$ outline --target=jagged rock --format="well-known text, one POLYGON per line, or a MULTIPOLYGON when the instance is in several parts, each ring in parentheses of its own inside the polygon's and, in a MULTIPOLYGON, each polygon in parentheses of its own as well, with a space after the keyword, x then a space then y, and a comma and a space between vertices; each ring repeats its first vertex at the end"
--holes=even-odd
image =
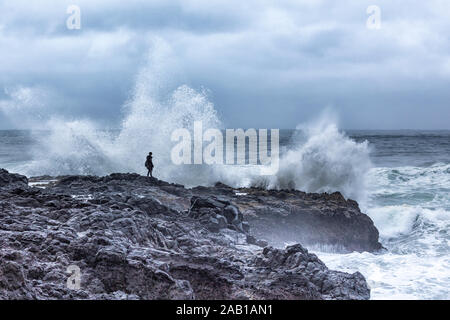
POLYGON ((285 191, 246 189, 241 191, 246 193, 246 197, 236 197, 233 201, 241 210, 250 225, 252 231, 257 238, 265 238, 272 245, 281 245, 285 243, 297 242, 310 247, 318 247, 323 250, 329 249, 340 252, 365 251, 373 252, 382 249, 379 239, 379 234, 371 218, 361 212, 357 203, 352 200, 346 200, 340 193, 326 194, 308 194, 298 191, 285 191))
POLYGON ((189 213, 189 216, 197 219, 207 225, 208 229, 213 232, 217 232, 224 228, 229 228, 229 229, 244 233, 249 233, 250 228, 247 222, 245 222, 242 214, 236 206, 231 205, 229 201, 214 197, 205 198, 194 196, 190 200, 191 205, 189 213))
POLYGON ((238 208, 234 206, 230 205, 224 208, 223 213, 229 224, 235 224, 240 221, 239 212, 238 208))
POLYGON ((257 241, 256 239, 255 245, 259 246, 260 247, 264 248, 268 246, 268 241, 262 239, 258 239, 257 241))
POLYGON ((225 208, 228 203, 229 205, 229 202, 225 202, 219 201, 215 198, 213 197, 204 198, 195 196, 191 198, 191 210, 199 209, 204 208, 211 208, 215 209, 216 208, 221 209, 225 208))
POLYGON ((217 214, 216 216, 217 222, 218 220, 219 228, 221 229, 226 227, 227 225, 227 221, 225 217, 221 215, 217 214))
POLYGON ((106 177, 91 177, 79 176, 63 177, 59 183, 51 187, 53 192, 69 193, 78 193, 85 196, 90 194, 99 195, 103 193, 123 193, 124 191, 153 197, 165 205, 180 212, 185 210, 189 210, 192 205, 189 199, 204 198, 202 199, 214 198, 216 203, 220 198, 220 204, 207 202, 211 207, 231 204, 237 207, 251 228, 253 235, 258 238, 264 238, 272 245, 279 246, 285 243, 300 243, 311 248, 318 247, 322 250, 331 250, 341 252, 363 251, 374 252, 383 248, 378 240, 379 234, 370 217, 361 212, 356 202, 350 199, 346 200, 340 193, 326 194, 308 194, 300 191, 290 190, 268 190, 253 188, 234 189, 221 183, 216 183, 216 187, 198 187, 191 189, 186 189, 182 186, 161 181, 154 178, 148 178, 133 174, 116 174, 106 177), (101 191, 106 185, 110 189, 106 191, 101 191))
MULTIPOLYGON (((91 177, 75 176, 55 178, 58 182, 45 189, 27 187, 24 177, 1 171, 2 181, 8 181, 0 186, 0 299, 369 299, 369 290, 363 276, 358 273, 350 274, 329 270, 317 257, 299 244, 285 249, 273 248, 266 242, 260 238, 251 221, 245 222, 252 216, 247 212, 256 199, 278 199, 273 193, 248 195, 249 207, 244 207, 245 199, 233 195, 229 187, 221 186, 215 195, 212 188, 186 189, 182 186, 133 174, 115 174, 105 177, 91 177), (80 289, 69 288, 67 268, 72 265, 78 266, 81 273, 80 289), (266 247, 261 250, 257 245, 266 247)), ((329 200, 332 206, 344 207, 344 202, 335 195, 329 200)), ((283 198, 313 199, 286 192, 283 198)), ((318 197, 317 204, 325 205, 323 198, 318 197)), ((271 203, 257 202, 270 208, 271 203)), ((352 224, 351 214, 347 221, 352 224)), ((352 210, 357 210, 347 201, 352 210)))
MULTIPOLYGON (((318 259, 316 255, 308 253, 308 250, 297 244, 282 250, 269 247, 264 248, 262 255, 255 258, 255 262, 256 266, 268 269, 272 271, 267 279, 269 287, 274 287, 281 284, 283 288, 291 288, 288 292, 304 294, 311 298, 316 298, 316 290, 319 297, 329 299, 342 299, 344 298, 357 299, 361 297, 369 298, 370 294, 370 290, 366 287, 360 285, 366 281, 363 276, 358 272, 350 275, 342 272, 331 271, 318 259), (299 282, 293 281, 288 277, 283 277, 283 273, 275 271, 280 270, 288 270, 299 278, 299 282), (302 282, 306 284, 309 290, 306 291, 298 285, 302 282), (350 284, 356 285, 353 290, 347 291, 350 284)), ((282 298, 297 298, 297 296, 282 296, 282 298)), ((286 294, 281 291, 280 295, 286 294)))
POLYGON ((250 224, 249 226, 248 222, 244 221, 242 223, 242 228, 245 233, 248 233, 250 230, 250 224))
POLYGON ((19 187, 24 187, 28 185, 28 181, 27 177, 17 174, 12 174, 8 172, 8 171, 4 169, 0 169, 0 187, 6 187, 10 188, 19 187))

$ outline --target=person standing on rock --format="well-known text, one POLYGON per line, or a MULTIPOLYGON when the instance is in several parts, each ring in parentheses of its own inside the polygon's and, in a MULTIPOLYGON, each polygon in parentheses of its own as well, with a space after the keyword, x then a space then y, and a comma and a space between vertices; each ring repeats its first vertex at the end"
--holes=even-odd
POLYGON ((154 166, 152 160, 152 152, 149 152, 149 153, 146 159, 145 166, 148 170, 147 177, 153 177, 152 175, 152 171, 154 166))

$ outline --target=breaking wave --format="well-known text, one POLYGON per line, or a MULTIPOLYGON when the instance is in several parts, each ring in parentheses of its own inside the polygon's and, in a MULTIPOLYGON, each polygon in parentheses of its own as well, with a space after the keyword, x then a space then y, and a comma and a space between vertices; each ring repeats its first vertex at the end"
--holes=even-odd
POLYGON ((380 167, 371 169, 368 175, 368 202, 362 205, 363 209, 372 218, 380 233, 380 239, 389 252, 384 254, 354 253, 342 255, 318 252, 319 257, 331 268, 348 272, 358 271, 364 274, 371 288, 371 299, 449 299, 448 287, 450 282, 449 273, 450 261, 448 251, 450 220, 450 163, 436 163, 426 167, 405 166, 401 167, 380 167))
POLYGON ((269 188, 284 189, 289 188, 301 190, 308 192, 330 192, 339 191, 348 197, 361 200, 365 198, 366 182, 366 175, 372 166, 370 159, 370 150, 367 141, 360 143, 355 142, 338 129, 336 122, 329 112, 324 112, 319 119, 306 125, 299 125, 288 150, 280 159, 280 169, 277 174, 266 179, 258 179, 269 188))
POLYGON ((179 128, 186 128, 192 131, 193 121, 201 121, 204 128, 225 128, 205 91, 198 91, 184 85, 171 89, 165 70, 170 69, 170 48, 160 43, 155 47, 147 65, 138 74, 133 92, 129 100, 124 105, 124 117, 119 130, 103 131, 92 121, 85 120, 67 121, 56 116, 44 122, 47 132, 36 136, 38 140, 37 146, 33 151, 33 160, 17 170, 28 175, 47 175, 84 174, 104 175, 114 172, 136 172, 142 174, 146 173, 144 163, 146 155, 149 151, 153 151, 155 166, 154 175, 161 179, 190 186, 214 184, 217 180, 236 187, 253 186, 262 186, 268 188, 295 188, 310 192, 340 191, 348 197, 360 198, 364 189, 364 174, 371 167, 367 143, 356 143, 339 130, 333 118, 324 113, 318 121, 297 127, 297 133, 291 140, 285 152, 281 155, 279 172, 273 176, 261 176, 254 166, 220 165, 213 166, 203 165, 185 165, 179 166, 172 163, 170 153, 173 144, 170 139, 173 131, 179 128))
MULTIPOLYGON (((414 167, 410 166, 389 168, 381 167, 371 169, 366 179, 370 182, 367 191, 370 195, 369 204, 363 203, 362 205, 380 230, 380 236, 387 240, 401 236, 416 234, 418 230, 445 229, 449 228, 450 214, 450 199, 449 195, 450 185, 450 164, 442 163, 437 163, 427 167, 414 167), (381 206, 375 204, 383 204, 381 206)), ((426 238, 426 234, 419 234, 422 240, 426 238)))

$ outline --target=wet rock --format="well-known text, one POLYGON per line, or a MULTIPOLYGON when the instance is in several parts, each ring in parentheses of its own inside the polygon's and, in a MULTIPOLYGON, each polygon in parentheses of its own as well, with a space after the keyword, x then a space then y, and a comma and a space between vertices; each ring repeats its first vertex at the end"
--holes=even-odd
MULTIPOLYGON (((316 256, 299 244, 285 249, 274 248, 264 239, 271 234, 259 235, 258 225, 249 211, 255 209, 256 203, 280 214, 274 217, 287 217, 276 193, 251 194, 261 192, 253 189, 245 199, 235 196, 231 188, 220 185, 216 195, 213 188, 199 188, 189 189, 162 181, 133 174, 114 174, 106 177, 76 176, 53 178, 58 181, 43 190, 26 186, 26 178, 1 171, 2 181, 8 181, 0 186, 0 299, 369 299, 369 290, 363 276, 359 273, 349 274, 329 270, 316 256), (74 265, 79 267, 81 279, 80 289, 69 288, 67 268, 74 265)), ((335 216, 346 216, 338 212, 342 208, 347 208, 347 213, 358 214, 355 205, 334 195, 318 214, 328 216, 336 208, 335 216)), ((281 196, 286 201, 291 198, 304 201, 303 206, 312 199, 288 192, 281 196)), ((322 196, 314 203, 321 206, 327 203, 322 196)), ((274 229, 271 218, 266 216, 266 223, 274 229)), ((345 222, 352 224, 353 215, 349 216, 345 222)))
POLYGON ((365 286, 361 286, 361 282, 364 277, 358 272, 351 274, 335 271, 331 271, 318 259, 316 255, 308 253, 308 250, 297 244, 286 248, 285 250, 276 249, 271 247, 266 247, 263 251, 262 256, 255 257, 255 264, 260 267, 268 268, 275 270, 274 275, 270 275, 267 283, 269 286, 275 283, 286 288, 291 288, 294 295, 301 293, 306 295, 311 298, 317 298, 317 296, 327 299, 357 299, 362 297, 366 299, 370 298, 370 290, 365 286), (299 282, 303 282, 310 290, 305 292, 303 288, 298 288, 299 284, 298 282, 289 283, 292 279, 277 272, 280 268, 289 270, 298 277, 299 282), (358 284, 352 287, 348 287, 349 283, 358 284), (340 286, 344 284, 345 290, 340 286))
POLYGON ((217 232, 222 229, 226 228, 247 234, 250 230, 250 227, 248 223, 244 223, 244 219, 242 214, 236 206, 231 205, 229 201, 224 200, 220 198, 212 197, 205 198, 194 196, 190 200, 191 206, 189 216, 197 219, 208 226, 207 227, 210 231, 217 232))
POLYGON ((235 197, 232 202, 240 208, 254 235, 258 238, 266 238, 271 245, 279 246, 289 242, 298 242, 309 247, 346 253, 354 251, 363 252, 363 251, 374 252, 379 251, 382 247, 379 241, 379 234, 371 218, 361 212, 357 203, 352 200, 346 200, 340 193, 326 194, 308 194, 298 191, 285 191, 244 189, 240 191, 247 193, 246 197, 235 197))
POLYGON ((191 210, 197 210, 203 208, 211 208, 216 209, 214 208, 222 209, 226 207, 227 202, 219 201, 217 198, 213 197, 206 198, 193 196, 191 199, 191 210))
POLYGON ((221 215, 217 214, 216 217, 217 220, 219 224, 219 228, 221 229, 226 227, 227 225, 227 221, 225 217, 221 215))
POLYGON ((260 239, 259 239, 255 241, 255 245, 256 245, 263 248, 268 246, 268 241, 260 239))
POLYGON ((27 177, 17 174, 12 174, 8 172, 8 171, 4 169, 0 169, 0 187, 6 187, 11 188, 16 187, 14 188, 23 187, 27 187, 28 185, 28 181, 27 177))
POLYGON ((250 230, 250 226, 248 222, 244 221, 243 223, 242 221, 242 226, 243 232, 248 233, 250 230))
POLYGON ((240 223, 238 222, 242 221, 242 214, 240 217, 239 213, 240 213, 238 208, 234 206, 230 205, 224 208, 223 213, 223 214, 226 218, 228 222, 228 223, 233 224, 240 223))

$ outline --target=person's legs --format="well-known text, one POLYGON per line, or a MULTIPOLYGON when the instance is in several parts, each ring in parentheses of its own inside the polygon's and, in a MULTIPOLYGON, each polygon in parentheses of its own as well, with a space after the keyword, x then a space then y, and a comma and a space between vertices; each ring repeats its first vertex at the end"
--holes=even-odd
POLYGON ((147 177, 149 177, 150 171, 151 170, 148 170, 147 177))

